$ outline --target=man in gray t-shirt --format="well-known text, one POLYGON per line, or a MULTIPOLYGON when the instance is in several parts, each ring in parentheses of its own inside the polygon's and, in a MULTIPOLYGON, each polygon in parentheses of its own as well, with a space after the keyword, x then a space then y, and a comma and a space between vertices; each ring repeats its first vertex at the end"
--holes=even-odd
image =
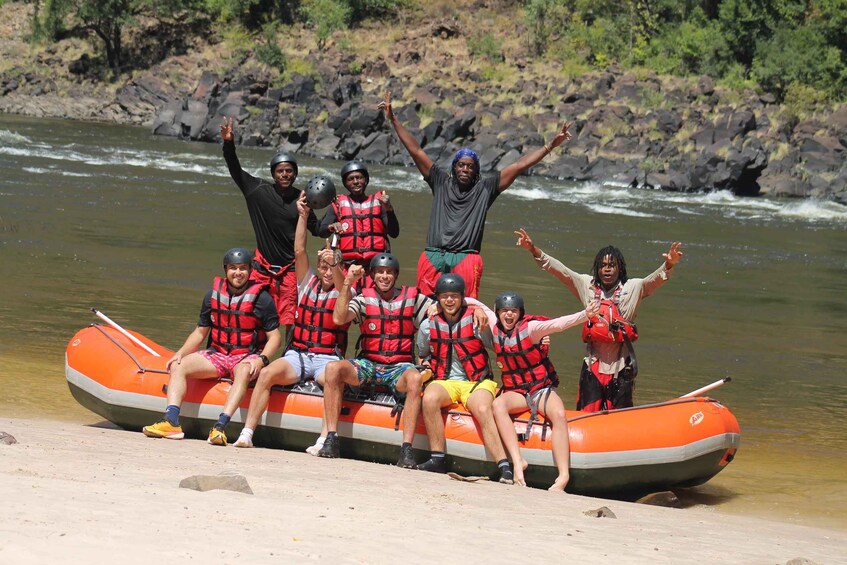
POLYGON ((570 138, 569 124, 565 123, 555 137, 547 144, 525 155, 498 173, 484 177, 480 175, 480 164, 478 155, 470 149, 460 149, 454 157, 449 171, 435 165, 416 140, 394 115, 391 105, 391 93, 387 92, 384 99, 379 105, 433 193, 433 201, 425 250, 418 261, 417 286, 425 295, 432 295, 438 278, 443 273, 453 272, 465 279, 467 296, 477 299, 483 270, 483 264, 480 253, 486 215, 497 196, 512 185, 516 177, 539 162, 556 147, 570 138))

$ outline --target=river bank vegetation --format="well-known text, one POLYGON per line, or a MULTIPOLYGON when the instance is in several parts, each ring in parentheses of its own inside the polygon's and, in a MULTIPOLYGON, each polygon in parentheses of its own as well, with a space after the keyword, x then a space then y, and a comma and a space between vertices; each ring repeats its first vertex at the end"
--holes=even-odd
MULTIPOLYGON (((577 74, 614 65, 624 69, 641 68, 672 76, 707 75, 733 87, 751 87, 774 94, 779 101, 790 97, 842 102, 847 94, 847 0, 520 0, 460 1, 442 5, 443 15, 457 19, 483 20, 472 26, 477 30, 467 38, 469 51, 490 66, 518 56, 562 61, 566 73, 577 74), (502 25, 488 23, 496 13, 507 16, 502 25), (513 45, 507 38, 519 34, 524 45, 513 45)), ((134 65, 124 38, 147 18, 197 34, 215 24, 222 25, 235 42, 249 38, 255 42, 257 59, 282 71, 287 63, 283 47, 288 26, 304 26, 314 31, 317 47, 323 50, 336 32, 341 42, 369 20, 381 20, 402 29, 405 22, 431 15, 420 0, 32 0, 31 39, 50 43, 70 34, 90 34, 97 37, 102 50, 102 61, 116 73, 134 65)))

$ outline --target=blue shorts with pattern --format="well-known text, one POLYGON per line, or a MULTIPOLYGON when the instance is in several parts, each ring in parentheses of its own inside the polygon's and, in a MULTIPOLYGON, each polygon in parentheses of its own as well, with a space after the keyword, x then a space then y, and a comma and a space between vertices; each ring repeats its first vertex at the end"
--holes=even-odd
POLYGON ((393 393, 397 392, 396 387, 397 380, 409 369, 414 369, 415 365, 404 362, 386 365, 373 362, 367 359, 358 358, 349 360, 357 370, 357 377, 360 384, 365 384, 383 386, 390 388, 393 393))

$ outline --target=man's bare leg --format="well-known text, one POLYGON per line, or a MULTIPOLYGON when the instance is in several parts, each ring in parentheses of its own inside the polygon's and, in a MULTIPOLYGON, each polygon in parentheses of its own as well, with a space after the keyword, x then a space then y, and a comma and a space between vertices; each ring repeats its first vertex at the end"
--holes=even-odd
POLYGON ((451 405, 452 401, 448 393, 445 388, 434 382, 429 385, 425 390, 422 402, 422 409, 424 421, 431 451, 438 452, 444 452, 446 444, 442 408, 451 405))
POLYGON ((506 458, 506 455, 494 420, 492 407, 494 398, 489 391, 482 389, 478 389, 470 395, 467 401, 467 407, 476 420, 480 427, 484 443, 493 456, 495 461, 498 462, 506 458))
POLYGON ((417 369, 412 368, 406 370, 397 381, 396 389, 399 391, 406 394, 406 399, 404 407, 403 439, 404 443, 412 443, 414 439, 418 419, 421 409, 421 376, 417 369))

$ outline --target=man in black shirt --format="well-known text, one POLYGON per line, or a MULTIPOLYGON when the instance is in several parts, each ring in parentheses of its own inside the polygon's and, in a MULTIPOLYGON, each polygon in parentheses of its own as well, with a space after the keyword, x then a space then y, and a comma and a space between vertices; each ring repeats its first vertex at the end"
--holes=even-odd
POLYGON ((391 108, 391 93, 387 92, 384 100, 379 105, 433 193, 433 201, 425 251, 420 256, 417 274, 417 286, 423 294, 432 295, 439 276, 443 273, 453 272, 462 276, 466 284, 466 296, 477 298, 483 270, 483 264, 480 253, 486 215, 497 196, 512 185, 516 177, 539 162, 554 149, 570 138, 569 123, 565 123, 555 137, 543 147, 527 154, 501 171, 485 177, 480 176, 479 157, 471 149, 461 149, 455 154, 450 171, 435 165, 416 140, 397 119, 391 108))
MULTIPOLYGON (((241 168, 235 149, 232 118, 225 119, 220 129, 223 142, 223 153, 231 176, 244 195, 257 243, 257 248, 254 254, 251 280, 267 283, 277 309, 284 333, 294 321, 297 302, 297 284, 294 266, 294 236, 298 218, 297 202, 301 191, 293 186, 298 172, 296 160, 293 155, 281 151, 272 158, 270 165, 273 183, 254 177, 241 168)), ((317 219, 311 211, 306 226, 313 235, 317 235, 317 219)))

